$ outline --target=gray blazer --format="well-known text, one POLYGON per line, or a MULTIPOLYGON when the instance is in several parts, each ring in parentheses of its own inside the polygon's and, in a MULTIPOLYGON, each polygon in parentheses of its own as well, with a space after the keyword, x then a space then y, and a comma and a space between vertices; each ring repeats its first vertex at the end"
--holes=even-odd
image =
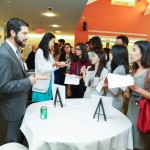
POLYGON ((4 42, 0 48, 0 117, 8 121, 13 121, 20 120, 23 116, 25 112, 27 100, 28 93, 27 92, 31 85, 31 83, 28 77, 28 75, 24 68, 22 66, 19 60, 14 52, 7 42, 4 42))

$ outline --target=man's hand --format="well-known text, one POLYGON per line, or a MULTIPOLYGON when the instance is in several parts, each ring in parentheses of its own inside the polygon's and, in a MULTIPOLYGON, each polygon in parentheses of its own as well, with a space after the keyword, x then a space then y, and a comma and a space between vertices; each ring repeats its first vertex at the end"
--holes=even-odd
POLYGON ((36 83, 37 82, 37 78, 33 75, 32 74, 29 78, 32 85, 36 83))
POLYGON ((39 80, 50 80, 50 77, 47 76, 42 74, 38 74, 36 75, 31 75, 29 78, 32 85, 36 83, 38 79, 39 80))

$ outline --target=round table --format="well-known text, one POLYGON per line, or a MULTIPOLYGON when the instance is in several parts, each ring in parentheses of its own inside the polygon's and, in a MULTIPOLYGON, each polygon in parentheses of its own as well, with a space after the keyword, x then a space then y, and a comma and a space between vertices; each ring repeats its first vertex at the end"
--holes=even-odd
POLYGON ((91 113, 89 100, 83 99, 68 99, 69 104, 61 108, 58 102, 55 108, 54 105, 54 101, 40 102, 29 105, 27 109, 21 126, 21 130, 26 137, 29 145, 29 150, 122 150, 133 149, 132 132, 132 127, 131 123, 127 117, 123 114, 117 110, 113 108, 111 113, 111 117, 107 118, 106 122, 101 115, 99 123, 96 118, 93 118, 93 114, 91 113), (48 118, 44 120, 40 119, 40 108, 43 106, 47 106, 48 112, 48 118))

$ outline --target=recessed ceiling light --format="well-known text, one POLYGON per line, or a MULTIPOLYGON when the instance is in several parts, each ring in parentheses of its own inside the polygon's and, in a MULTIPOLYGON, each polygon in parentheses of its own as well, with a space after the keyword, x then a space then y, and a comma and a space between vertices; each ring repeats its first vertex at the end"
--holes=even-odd
POLYGON ((60 27, 60 25, 54 24, 52 25, 51 26, 55 28, 60 27))
POLYGON ((48 13, 43 13, 44 16, 51 17, 55 16, 57 15, 51 12, 46 12, 48 13))
POLYGON ((61 31, 55 31, 55 33, 61 33, 61 31))
POLYGON ((5 1, 9 4, 11 4, 13 2, 10 0, 5 1))
POLYGON ((55 28, 60 27, 60 25, 54 24, 52 25, 51 26, 55 28))

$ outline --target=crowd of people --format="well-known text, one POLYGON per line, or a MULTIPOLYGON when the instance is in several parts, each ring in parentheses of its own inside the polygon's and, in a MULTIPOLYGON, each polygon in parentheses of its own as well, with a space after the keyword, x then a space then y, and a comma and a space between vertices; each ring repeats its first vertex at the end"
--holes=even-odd
POLYGON ((99 36, 94 36, 85 43, 76 43, 74 50, 70 43, 65 43, 65 39, 59 39, 57 44, 55 41, 55 36, 51 33, 46 33, 36 48, 33 44, 33 49, 26 61, 28 69, 35 71, 35 75, 29 76, 28 75, 25 69, 22 61, 17 53, 19 46, 24 47, 28 38, 28 23, 18 18, 12 18, 7 23, 7 38, 0 48, 0 102, 0 115, 7 124, 6 127, 6 142, 22 142, 22 135, 20 129, 21 123, 26 109, 27 93, 32 84, 32 101, 35 102, 51 100, 53 99, 52 94, 52 83, 63 85, 66 87, 66 98, 91 98, 91 95, 107 96, 112 97, 113 101, 112 106, 122 112, 123 112, 124 104, 128 105, 127 115, 133 126, 133 141, 134 149, 145 149, 149 147, 150 137, 150 133, 141 133, 136 126, 139 109, 137 102, 141 96, 150 99, 150 89, 145 90, 144 86, 147 73, 150 66, 150 41, 139 41, 135 42, 130 54, 128 52, 128 45, 129 41, 127 36, 121 35, 118 36, 114 44, 111 48, 107 47, 103 48, 102 42, 99 36), (124 92, 121 88, 109 88, 108 84, 107 75, 109 73, 121 75, 126 75, 130 74, 134 79, 134 85, 127 87, 124 92), (72 74, 77 75, 80 81, 78 85, 66 85, 64 82, 66 74, 72 74), (105 80, 101 90, 95 90, 100 81, 105 80), (129 69, 129 57, 133 68, 129 69), (91 72, 93 73, 88 82, 87 80, 86 80, 91 72), (129 104, 124 101, 129 101, 129 104))

